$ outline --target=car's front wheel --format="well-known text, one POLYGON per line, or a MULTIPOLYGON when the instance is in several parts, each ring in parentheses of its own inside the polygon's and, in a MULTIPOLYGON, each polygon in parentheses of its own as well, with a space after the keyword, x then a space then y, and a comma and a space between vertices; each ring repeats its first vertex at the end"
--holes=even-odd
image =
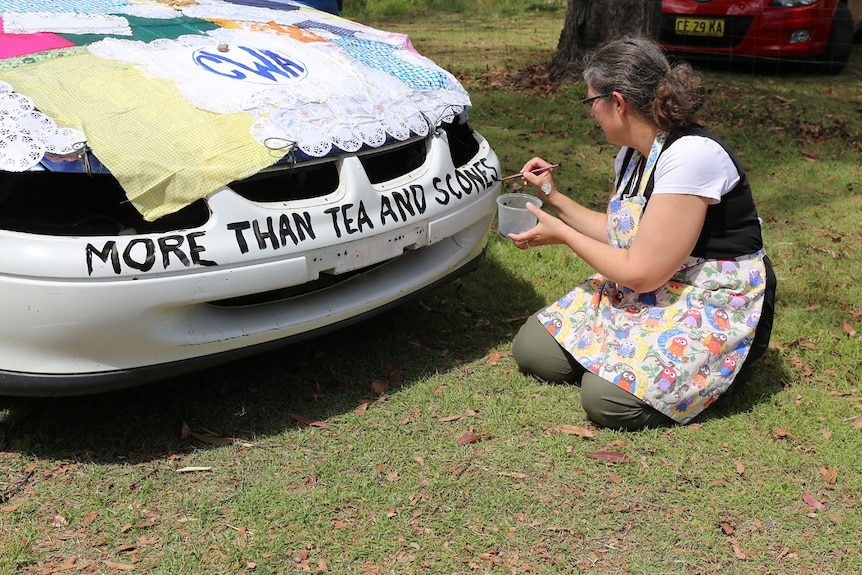
POLYGON ((825 72, 835 75, 841 71, 849 59, 852 48, 854 30, 852 14, 846 3, 839 3, 836 9, 828 45, 823 55, 818 58, 825 72))

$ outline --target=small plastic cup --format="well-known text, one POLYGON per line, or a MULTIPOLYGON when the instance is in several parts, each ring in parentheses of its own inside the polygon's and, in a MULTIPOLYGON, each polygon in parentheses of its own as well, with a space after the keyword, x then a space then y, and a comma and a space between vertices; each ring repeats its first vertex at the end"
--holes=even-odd
POLYGON ((542 201, 538 198, 532 195, 517 193, 510 193, 497 196, 498 214, 498 229, 500 234, 505 237, 512 233, 521 233, 535 227, 538 222, 537 217, 528 211, 526 205, 530 202, 541 209, 542 201))

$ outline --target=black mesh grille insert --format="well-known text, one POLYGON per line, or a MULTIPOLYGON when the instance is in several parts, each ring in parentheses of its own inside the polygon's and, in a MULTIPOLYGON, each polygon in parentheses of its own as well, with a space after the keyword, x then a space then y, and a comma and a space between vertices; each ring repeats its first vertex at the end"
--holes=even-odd
POLYGON ((158 233, 198 227, 206 223, 210 214, 205 202, 200 200, 179 211, 148 223, 129 201, 116 179, 111 174, 59 173, 40 171, 18 173, 0 172, 0 228, 17 232, 62 236, 86 236, 115 235, 121 233, 158 233))
POLYGON ((420 139, 405 144, 378 152, 363 154, 359 156, 361 162, 371 183, 378 184, 394 179, 423 165, 427 155, 427 147, 425 139, 420 139))
POLYGON ((283 165, 263 171, 242 181, 234 182, 227 186, 241 196, 249 200, 259 202, 275 202, 297 200, 326 196, 337 189, 339 181, 339 177, 336 160, 332 160, 322 163, 307 165, 299 165, 294 167, 283 165))
POLYGON ((459 124, 457 123, 444 125, 444 129, 447 134, 449 141, 451 158, 455 167, 460 167, 467 164, 479 152, 479 144, 470 125, 466 122, 459 124))

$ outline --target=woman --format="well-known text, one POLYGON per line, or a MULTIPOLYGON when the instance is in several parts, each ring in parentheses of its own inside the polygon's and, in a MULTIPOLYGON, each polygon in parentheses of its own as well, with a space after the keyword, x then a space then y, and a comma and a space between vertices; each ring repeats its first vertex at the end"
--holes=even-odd
POLYGON ((651 40, 627 38, 604 44, 587 57, 583 74, 587 87, 585 104, 611 143, 622 146, 615 161, 616 185, 606 213, 591 211, 558 192, 548 162, 536 157, 522 166, 524 184, 533 186, 558 217, 531 207, 539 222, 532 230, 509 236, 521 250, 552 244, 566 244, 597 273, 527 321, 513 340, 513 355, 522 370, 548 382, 580 382, 582 404, 591 420, 606 427, 632 429, 678 422, 687 423, 726 391, 745 365, 762 355, 768 344, 772 323, 775 278, 763 248, 759 221, 748 181, 737 158, 717 137, 693 121, 705 98, 700 80, 686 63, 671 67, 659 46, 651 40))

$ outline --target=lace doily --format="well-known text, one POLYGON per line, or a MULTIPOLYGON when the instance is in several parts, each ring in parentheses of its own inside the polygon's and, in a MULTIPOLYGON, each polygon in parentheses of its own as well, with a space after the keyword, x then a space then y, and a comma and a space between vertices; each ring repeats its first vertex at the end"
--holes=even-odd
POLYGON ((59 128, 53 119, 34 109, 32 100, 28 97, 14 92, 8 83, 0 81, 0 169, 15 172, 25 171, 37 165, 46 152, 64 155, 75 153, 84 143, 85 137, 81 131, 69 128, 59 128))
POLYGON ((13 132, 5 135, 0 141, 0 169, 12 172, 19 172, 24 171, 36 165, 43 156, 45 152, 45 148, 43 144, 30 136, 13 132))
POLYGON ((115 13, 129 15, 141 18, 158 19, 160 20, 177 18, 183 15, 181 12, 165 5, 140 5, 136 4, 127 6, 115 11, 115 13))
POLYGON ((111 15, 76 13, 34 12, 25 13, 3 13, 3 32, 7 34, 29 34, 41 32, 76 34, 107 34, 131 36, 132 32, 127 20, 121 16, 111 15))

